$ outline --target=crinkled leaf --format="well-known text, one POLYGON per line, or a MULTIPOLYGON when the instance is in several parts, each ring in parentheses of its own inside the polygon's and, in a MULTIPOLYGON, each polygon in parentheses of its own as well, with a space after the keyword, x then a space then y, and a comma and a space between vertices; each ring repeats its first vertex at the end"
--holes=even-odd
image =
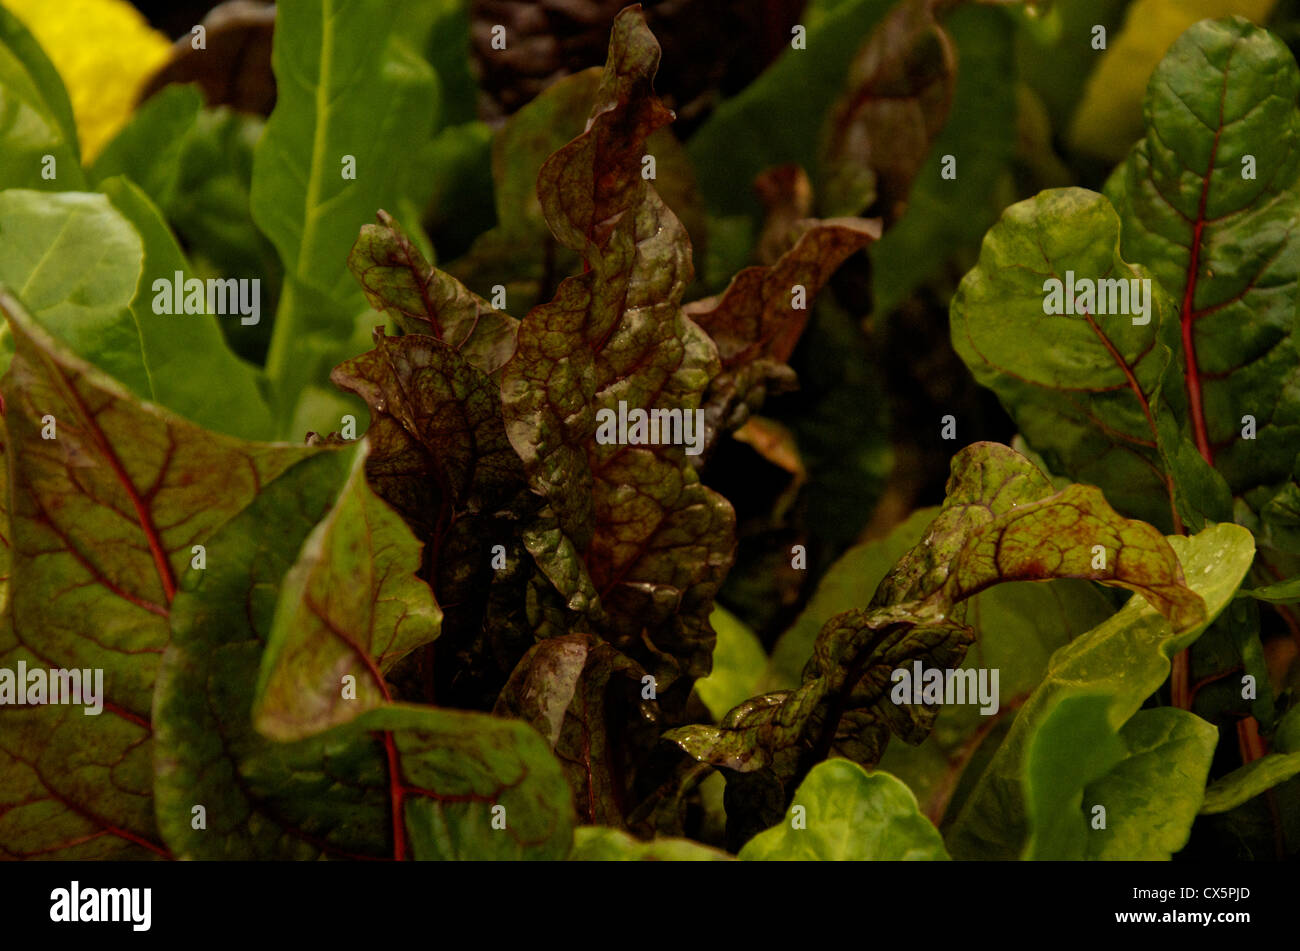
POLYGON ((522 465, 506 437, 496 385, 452 347, 422 333, 393 338, 378 334, 375 349, 336 368, 332 379, 365 400, 372 414, 367 477, 375 492, 398 511, 425 546, 421 577, 429 580, 445 613, 436 653, 448 660, 434 665, 440 701, 489 709, 506 678, 532 642, 537 618, 526 613, 536 569, 521 540, 521 526, 538 511, 538 500, 527 492, 522 465))
POLYGON ((739 853, 740 860, 800 860, 907 861, 945 860, 949 858, 937 828, 919 812, 915 798, 903 783, 885 772, 869 772, 847 760, 833 759, 815 766, 794 794, 793 802, 783 823, 755 836, 739 853), (802 827, 796 827, 796 810, 800 810, 802 827))
POLYGON ((586 634, 571 634, 544 639, 524 656, 500 694, 494 713, 520 719, 536 728, 559 759, 575 799, 579 821, 623 828, 637 762, 658 739, 653 704, 642 703, 643 672, 638 665, 601 640, 586 634))
MULTIPOLYGON (((561 276, 581 268, 581 256, 559 242, 550 231, 537 194, 538 176, 548 157, 585 131, 586 123, 599 89, 603 70, 594 68, 558 79, 507 120, 492 140, 491 168, 494 185, 497 226, 479 236, 466 254, 447 265, 449 272, 477 289, 500 285, 506 289, 511 306, 522 312, 551 297, 561 276)), ((641 151, 654 158, 655 189, 688 229, 697 256, 704 250, 705 224, 691 163, 669 128, 659 128, 648 136, 641 151)))
POLYGON ((602 826, 580 826, 574 832, 574 848, 568 859, 575 861, 730 861, 734 856, 687 839, 666 837, 644 842, 620 830, 602 826))
POLYGON ((809 319, 811 302, 843 261, 880 235, 880 222, 846 218, 820 221, 809 219, 792 224, 798 239, 774 264, 749 267, 739 272, 720 296, 688 304, 684 312, 710 335, 717 347, 723 371, 711 379, 705 401, 711 429, 733 429, 745 421, 750 410, 758 408, 767 392, 791 388, 794 376, 787 365, 809 319))
POLYGON ((1105 190, 1123 221, 1123 255, 1145 266, 1181 303, 1176 322, 1172 312, 1162 317, 1180 330, 1188 425, 1201 455, 1215 464, 1235 493, 1288 478, 1300 438, 1300 400, 1295 397, 1300 365, 1296 344, 1296 292, 1300 242, 1291 224, 1300 212, 1300 116, 1296 109, 1300 72, 1284 44, 1240 17, 1197 24, 1179 38, 1152 75, 1143 111, 1147 132, 1108 182, 1105 190), (1241 439, 1244 413, 1254 416, 1259 434, 1252 440, 1241 439), (1246 156, 1256 163, 1255 175, 1246 176, 1246 156))
POLYGON ((951 303, 952 341, 978 382, 996 392, 1031 447, 1042 454, 1052 468, 1077 481, 1097 485, 1120 510, 1170 528, 1173 502, 1159 450, 1158 417, 1165 412, 1161 384, 1172 359, 1167 337, 1160 334, 1171 304, 1152 280, 1149 320, 1124 314, 1046 314, 1047 281, 1076 279, 1130 281, 1149 279, 1149 272, 1120 258, 1120 220, 1105 197, 1076 188, 1047 191, 1010 207, 986 236, 977 267, 966 275, 951 303))
POLYGON ((1205 615, 1199 625, 1179 632, 1144 599, 1134 597, 1109 620, 1055 652, 1043 681, 1022 707, 1006 739, 971 793, 947 837, 948 846, 958 858, 1018 857, 1026 836, 1022 782, 1030 743, 1053 700, 1063 693, 1095 686, 1112 697, 1109 713, 1111 725, 1118 729, 1169 676, 1171 656, 1191 644, 1223 609, 1253 560, 1255 546, 1248 530, 1224 523, 1207 529, 1192 538, 1173 537, 1169 540, 1179 557, 1186 581, 1205 603, 1205 615))
POLYGON ((680 297, 692 274, 689 242, 678 220, 640 174, 645 137, 672 117, 651 89, 659 52, 639 10, 628 8, 617 19, 589 128, 545 162, 538 180, 539 201, 557 240, 583 255, 591 270, 562 282, 553 301, 534 308, 520 325, 518 348, 501 379, 506 432, 522 460, 533 491, 546 499, 554 518, 529 533, 528 548, 573 609, 590 613, 601 635, 647 667, 664 693, 677 680, 706 674, 714 636, 707 622, 713 595, 731 561, 734 516, 727 502, 701 484, 679 445, 632 447, 596 442, 597 410, 617 411, 620 402, 642 410, 693 411, 718 361, 709 338, 681 313, 680 297))
POLYGON ((1186 844, 1200 803, 1218 737, 1217 729, 1187 711, 1167 707, 1140 711, 1118 730, 1107 715, 1113 699, 1103 692, 1061 696, 1043 720, 1031 741, 1026 767, 1025 799, 1031 832, 1025 848, 1025 858, 1061 860, 1081 859, 1166 860, 1186 844), (1105 829, 1092 825, 1097 805, 1105 808, 1105 829))
POLYGON ((1173 549, 1154 527, 1117 516, 1094 487, 1070 486, 1058 493, 1034 465, 1007 447, 978 442, 955 456, 945 504, 917 546, 904 556, 878 587, 869 610, 855 609, 833 617, 820 632, 799 688, 755 698, 731 711, 718 727, 690 726, 666 734, 697 759, 738 772, 771 770, 782 783, 829 755, 837 754, 866 765, 878 762, 891 731, 916 744, 928 734, 937 712, 933 707, 892 701, 891 672, 918 662, 933 668, 958 668, 974 633, 963 621, 963 601, 985 588, 1002 582, 1077 577, 1141 592, 1181 632, 1196 629, 1206 619, 1202 599, 1187 586, 1173 549), (1099 566, 1097 545, 1106 550, 1105 567, 1099 566))
POLYGON ((364 449, 335 505, 308 538, 295 565, 283 581, 279 603, 262 662, 253 719, 258 730, 277 740, 293 740, 348 722, 364 712, 384 704, 390 694, 382 677, 407 653, 436 639, 442 615, 427 584, 415 576, 421 562, 421 546, 400 516, 375 494, 366 483, 364 449), (351 690, 343 689, 349 676, 351 690))
POLYGON ((374 310, 389 314, 404 332, 430 335, 460 351, 466 360, 484 373, 495 374, 512 355, 519 321, 500 312, 448 274, 431 267, 390 214, 378 212, 379 225, 364 225, 347 262, 374 310))
POLYGON ((936 18, 934 0, 903 0, 877 26, 849 66, 844 94, 827 116, 819 163, 823 176, 818 191, 823 210, 832 215, 859 214, 873 206, 889 225, 903 214, 914 177, 925 162, 932 143, 947 120, 955 84, 957 54, 952 39, 936 18))
POLYGON ((118 384, 57 346, 13 298, 0 297, 18 348, 4 383, 12 527, 11 606, 13 625, 0 652, 9 667, 24 659, 30 666, 104 669, 104 712, 86 717, 78 707, 4 707, 0 732, 6 778, 0 785, 27 790, 23 805, 10 808, 4 849, 15 854, 57 854, 66 857, 138 857, 163 853, 154 825, 150 715, 158 659, 169 641, 169 614, 179 578, 201 545, 292 466, 313 453, 310 448, 245 443, 207 431, 138 400, 118 384), (56 438, 41 438, 50 417, 56 438))

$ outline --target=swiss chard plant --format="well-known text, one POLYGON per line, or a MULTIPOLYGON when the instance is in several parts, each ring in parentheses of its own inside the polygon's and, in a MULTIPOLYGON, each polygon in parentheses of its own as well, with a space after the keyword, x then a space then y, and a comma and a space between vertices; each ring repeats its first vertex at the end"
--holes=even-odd
POLYGON ((0 312, 4 313, 0 600, 0 854, 7 858, 380 859, 819 859, 1142 858, 1300 850, 1300 727, 1294 666, 1300 596, 1300 239, 1300 69, 1280 38, 1239 16, 1190 24, 1150 73, 1139 138, 1094 192, 1074 185, 1047 128, 1077 91, 1040 85, 1034 66, 1077 34, 1078 9, 937 0, 812 2, 776 63, 709 113, 689 77, 672 91, 694 126, 684 144, 655 82, 662 50, 639 5, 610 18, 604 67, 574 68, 489 125, 458 100, 475 82, 446 39, 481 30, 462 3, 281 0, 274 30, 275 108, 264 118, 207 103, 194 86, 166 85, 87 163, 60 76, 22 20, 0 8, 0 312), (927 420, 947 448, 930 487, 907 470, 927 465, 884 351, 941 298, 936 362, 996 396, 927 420))

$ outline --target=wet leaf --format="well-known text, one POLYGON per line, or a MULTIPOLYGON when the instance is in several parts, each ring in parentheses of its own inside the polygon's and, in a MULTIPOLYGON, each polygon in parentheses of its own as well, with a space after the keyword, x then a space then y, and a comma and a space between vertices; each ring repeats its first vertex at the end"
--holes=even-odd
POLYGON ((1154 527, 1117 516, 1094 487, 1070 486, 1059 493, 1033 464, 1006 447, 978 442, 955 456, 945 504, 918 543, 881 582, 869 607, 833 616, 822 628, 798 689, 757 696, 732 710, 718 727, 688 726, 665 734, 698 760, 739 773, 766 771, 785 785, 831 754, 869 765, 877 763, 892 733, 918 744, 932 728, 937 709, 899 692, 895 671, 914 667, 957 668, 975 634, 964 621, 964 600, 992 585, 1012 581, 1083 578, 1140 592, 1181 633, 1198 630, 1205 622, 1205 606, 1185 581, 1174 550, 1154 527), (1103 568, 1097 550, 1108 552, 1103 568))
POLYGON ((617 19, 589 128, 545 162, 538 180, 538 199, 556 239, 585 258, 590 269, 561 283, 554 300, 531 310, 520 326, 517 351, 501 379, 506 432, 522 461, 533 491, 548 501, 552 516, 529 533, 528 548, 572 609, 589 615, 604 638, 646 666, 664 693, 680 678, 688 682, 707 673, 714 635, 707 622, 713 595, 731 561, 733 513, 725 500, 701 485, 681 445, 624 446, 597 441, 597 411, 619 412, 619 407, 675 412, 686 426, 717 366, 717 353, 705 334, 681 313, 680 298, 692 275, 689 242, 679 222, 640 173, 645 137, 672 118, 651 88, 660 51, 638 11, 629 9, 617 19))
POLYGON ((1174 537, 1169 540, 1177 554, 1188 584, 1204 600, 1205 613, 1199 623, 1180 632, 1143 599, 1134 598, 1108 620, 1054 653, 1044 680, 1020 710, 1010 732, 979 781, 947 836, 947 844, 956 857, 1018 857, 1027 833, 1024 818, 1022 782, 1030 742, 1056 696, 1094 686, 1111 697, 1108 719, 1114 729, 1125 723, 1168 678, 1172 656, 1192 643, 1227 604, 1250 565, 1254 555, 1252 535, 1243 528, 1226 524, 1207 529, 1192 538, 1174 537))
POLYGON ((1041 723, 1032 741, 1026 766, 1026 804, 1031 833, 1025 849, 1025 858, 1058 860, 1097 859, 1124 860, 1167 860, 1186 844, 1200 803, 1219 732, 1211 725, 1184 710, 1161 708, 1140 711, 1117 731, 1109 719, 1110 695, 1085 693, 1062 696, 1041 723))

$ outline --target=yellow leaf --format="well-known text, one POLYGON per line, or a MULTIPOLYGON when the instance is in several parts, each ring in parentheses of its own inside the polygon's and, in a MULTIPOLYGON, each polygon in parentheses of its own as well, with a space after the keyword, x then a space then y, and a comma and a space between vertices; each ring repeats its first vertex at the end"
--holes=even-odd
MULTIPOLYGON (((1108 39, 1106 51, 1097 51, 1100 61, 1091 74, 1069 130, 1069 144, 1076 150, 1114 162, 1124 158, 1131 145, 1144 134, 1141 111, 1147 83, 1153 70, 1175 40, 1189 27, 1199 20, 1237 14, 1261 25, 1275 5, 1275 0, 1134 0, 1118 36, 1108 39)), ((1092 43, 1093 36, 1078 37, 1078 42, 1092 43)))
POLYGON ((0 0, 34 34, 68 89, 80 141, 83 160, 87 165, 130 117, 141 86, 168 58, 171 43, 163 34, 152 29, 143 16, 125 0, 0 0))

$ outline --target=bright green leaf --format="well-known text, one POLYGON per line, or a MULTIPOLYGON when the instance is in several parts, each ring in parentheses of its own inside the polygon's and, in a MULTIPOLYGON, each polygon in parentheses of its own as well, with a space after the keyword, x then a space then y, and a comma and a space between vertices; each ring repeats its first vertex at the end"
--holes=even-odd
POLYGON ((834 758, 816 766, 799 787, 783 823, 757 835, 738 853, 741 860, 840 860, 859 861, 944 860, 949 858, 937 829, 918 810, 915 798, 904 784, 886 772, 869 773, 855 763, 834 758))

